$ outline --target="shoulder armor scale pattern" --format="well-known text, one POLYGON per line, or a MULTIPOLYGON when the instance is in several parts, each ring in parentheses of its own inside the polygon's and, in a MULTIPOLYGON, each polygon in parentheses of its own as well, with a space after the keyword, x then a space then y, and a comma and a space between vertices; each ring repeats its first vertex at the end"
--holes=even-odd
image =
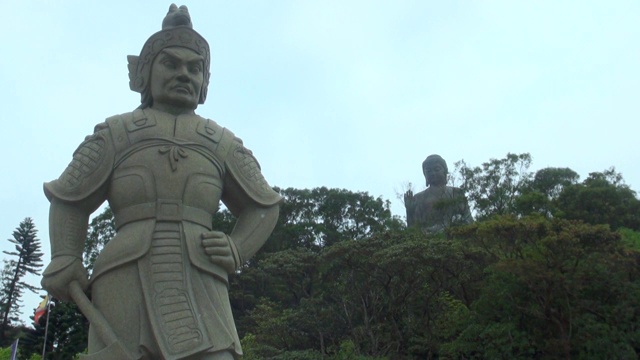
POLYGON ((74 153, 71 161, 63 173, 58 179, 45 184, 45 193, 50 200, 53 197, 68 201, 76 201, 81 200, 87 197, 97 190, 106 180, 111 172, 113 160, 113 156, 109 156, 112 152, 111 139, 106 137, 109 135, 101 131, 87 137, 74 153))
POLYGON ((258 162, 250 150, 243 146, 241 140, 236 139, 233 149, 227 162, 230 172, 246 193, 255 201, 264 206, 271 206, 281 201, 281 196, 271 188, 262 174, 260 166, 258 162))

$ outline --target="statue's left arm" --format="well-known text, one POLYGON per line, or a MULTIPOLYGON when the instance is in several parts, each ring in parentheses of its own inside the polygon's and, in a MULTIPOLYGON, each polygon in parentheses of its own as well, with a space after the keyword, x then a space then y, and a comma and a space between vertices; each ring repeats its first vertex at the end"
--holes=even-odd
POLYGON ((264 244, 272 232, 278 219, 279 213, 279 203, 266 206, 256 203, 249 198, 245 198, 246 194, 233 182, 226 186, 228 193, 225 203, 237 218, 235 226, 230 236, 234 243, 242 260, 246 260, 252 257, 264 244), (232 206, 235 210, 231 210, 232 206))
POLYGON ((234 229, 229 235, 216 231, 203 234, 203 245, 212 262, 217 263, 230 273, 251 257, 262 247, 275 227, 279 213, 279 207, 282 197, 269 186, 262 174, 258 162, 249 150, 245 148, 239 139, 235 139, 225 162, 226 171, 222 201, 237 219, 234 229))

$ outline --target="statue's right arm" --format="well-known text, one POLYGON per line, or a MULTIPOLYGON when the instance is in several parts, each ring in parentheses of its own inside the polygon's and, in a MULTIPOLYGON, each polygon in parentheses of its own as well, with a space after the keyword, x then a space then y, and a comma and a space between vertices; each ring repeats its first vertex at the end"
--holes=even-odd
POLYGON ((49 228, 52 256, 51 262, 44 271, 41 284, 52 296, 69 302, 70 298, 68 292, 69 284, 73 281, 78 281, 84 291, 88 286, 87 272, 82 263, 82 256, 87 232, 89 215, 83 207, 56 199, 52 199, 50 208, 49 221, 49 228))
POLYGON ((44 184, 44 191, 50 202, 49 231, 51 246, 51 262, 43 273, 42 286, 54 296, 62 300, 69 300, 68 291, 69 284, 73 281, 78 281, 82 288, 86 289, 88 284, 87 273, 82 263, 82 259, 87 232, 89 216, 103 203, 106 198, 109 178, 113 168, 114 156, 115 151, 107 125, 103 123, 97 126, 93 135, 87 137, 74 153, 73 159, 58 179, 44 184))

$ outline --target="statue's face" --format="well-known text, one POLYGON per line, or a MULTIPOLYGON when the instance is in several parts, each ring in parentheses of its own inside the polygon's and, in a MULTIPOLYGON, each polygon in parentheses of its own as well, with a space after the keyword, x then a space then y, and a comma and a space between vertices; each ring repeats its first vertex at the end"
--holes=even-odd
POLYGON ((190 109, 194 109, 197 107, 204 78, 203 70, 204 64, 204 58, 190 49, 179 47, 171 47, 163 50, 157 55, 152 64, 151 73, 150 89, 154 105, 178 107, 190 109))
POLYGON ((446 183, 447 172, 443 166, 437 163, 428 163, 423 169, 427 184, 432 185, 445 185, 446 183))

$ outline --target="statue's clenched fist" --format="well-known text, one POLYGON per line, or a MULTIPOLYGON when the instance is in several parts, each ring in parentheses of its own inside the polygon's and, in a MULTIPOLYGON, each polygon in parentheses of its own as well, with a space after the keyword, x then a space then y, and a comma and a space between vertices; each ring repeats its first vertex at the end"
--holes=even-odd
POLYGON ((55 298, 65 301, 72 301, 68 292, 71 281, 77 281, 84 292, 88 287, 88 279, 87 272, 80 258, 65 255, 53 258, 50 264, 45 270, 41 283, 42 287, 48 291, 55 298))

